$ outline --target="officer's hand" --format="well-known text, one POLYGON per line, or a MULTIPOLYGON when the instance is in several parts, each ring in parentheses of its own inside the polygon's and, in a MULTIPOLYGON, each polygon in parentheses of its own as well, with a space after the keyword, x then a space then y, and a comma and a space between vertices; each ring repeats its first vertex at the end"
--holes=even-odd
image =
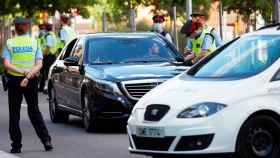
POLYGON ((26 78, 31 79, 35 77, 37 75, 33 72, 31 71, 27 73, 26 78))
POLYGON ((23 74, 25 75, 23 76, 27 76, 29 72, 30 71, 24 70, 23 74))
POLYGON ((29 80, 26 78, 25 78, 21 81, 20 86, 23 87, 27 87, 29 80))
POLYGON ((187 48, 184 48, 183 53, 184 55, 188 55, 192 53, 192 50, 187 48))
POLYGON ((187 61, 191 60, 195 58, 195 54, 193 53, 190 54, 185 57, 185 61, 187 61))

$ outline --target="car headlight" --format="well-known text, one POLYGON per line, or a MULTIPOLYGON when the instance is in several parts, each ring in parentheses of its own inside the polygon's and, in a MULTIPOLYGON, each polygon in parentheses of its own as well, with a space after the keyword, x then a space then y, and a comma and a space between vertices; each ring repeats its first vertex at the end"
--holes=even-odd
POLYGON ((108 81, 99 80, 95 80, 95 82, 96 88, 102 91, 115 94, 122 95, 122 93, 116 83, 108 81))
POLYGON ((216 113, 228 106, 223 104, 211 102, 206 102, 202 103, 196 104, 186 109, 180 113, 177 117, 178 118, 196 118, 207 117, 216 113))

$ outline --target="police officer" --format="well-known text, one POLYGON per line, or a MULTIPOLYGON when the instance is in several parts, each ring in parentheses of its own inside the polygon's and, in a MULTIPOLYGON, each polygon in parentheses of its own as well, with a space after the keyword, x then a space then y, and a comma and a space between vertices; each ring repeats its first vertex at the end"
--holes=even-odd
POLYGON ((20 120, 20 115, 21 103, 24 95, 28 108, 28 115, 35 130, 40 139, 43 144, 46 151, 49 151, 53 149, 51 142, 51 138, 44 122, 42 115, 39 110, 38 103, 38 84, 37 75, 40 70, 42 66, 42 52, 40 46, 35 38, 30 37, 27 33, 29 30, 30 21, 24 18, 19 17, 14 20, 15 28, 16 32, 18 36, 7 40, 6 45, 3 51, 4 65, 7 71, 8 83, 8 92, 9 114, 9 129, 10 137, 12 142, 11 147, 12 145, 11 153, 21 153, 22 143, 22 136, 19 124, 20 120))
POLYGON ((46 92, 47 88, 45 85, 46 85, 46 81, 48 76, 49 69, 56 59, 56 55, 58 50, 58 40, 54 32, 53 31, 53 25, 48 23, 44 25, 46 26, 45 27, 46 32, 44 35, 44 44, 43 55, 44 53, 43 66, 41 72, 41 77, 39 89, 40 92, 46 92))
POLYGON ((64 15, 62 16, 61 17, 61 26, 62 24, 60 31, 59 30, 59 35, 60 39, 63 44, 64 45, 71 41, 73 39, 77 36, 75 31, 69 26, 70 24, 70 18, 64 15))
POLYGON ((165 37, 168 41, 172 43, 173 42, 171 37, 169 33, 163 29, 162 24, 165 20, 164 16, 160 15, 156 15, 152 17, 153 21, 153 27, 152 32, 156 32, 160 34, 165 37))
POLYGON ((214 28, 206 24, 205 16, 202 14, 192 14, 192 20, 187 21, 187 23, 182 27, 181 32, 191 39, 187 41, 187 43, 184 54, 185 53, 187 54, 185 59, 189 64, 190 65, 194 64, 201 59, 206 56, 213 52, 216 48, 222 45, 223 43, 219 35, 215 30, 214 28))
POLYGON ((45 41, 44 37, 46 33, 46 25, 45 24, 41 24, 37 27, 39 28, 38 33, 38 39, 39 43, 41 46, 41 47, 45 45, 45 41))

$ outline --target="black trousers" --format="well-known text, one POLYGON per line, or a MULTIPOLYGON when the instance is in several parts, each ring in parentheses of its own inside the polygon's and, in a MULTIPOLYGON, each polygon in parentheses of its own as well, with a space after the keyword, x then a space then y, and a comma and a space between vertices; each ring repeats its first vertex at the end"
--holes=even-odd
POLYGON ((48 76, 49 70, 51 66, 54 62, 56 60, 56 56, 52 54, 48 54, 50 55, 44 56, 43 61, 43 66, 41 70, 41 76, 39 88, 40 91, 43 91, 45 86, 45 81, 47 80, 48 76))
POLYGON ((12 143, 12 147, 17 148, 21 148, 22 146, 22 134, 21 132, 19 122, 20 124, 20 116, 21 104, 24 96, 27 104, 28 115, 33 126, 36 132, 42 143, 52 140, 47 129, 41 113, 38 106, 38 79, 31 79, 29 82, 27 87, 25 88, 20 87, 20 83, 23 78, 21 77, 16 77, 8 76, 8 91, 9 113, 9 130, 10 136, 12 143))

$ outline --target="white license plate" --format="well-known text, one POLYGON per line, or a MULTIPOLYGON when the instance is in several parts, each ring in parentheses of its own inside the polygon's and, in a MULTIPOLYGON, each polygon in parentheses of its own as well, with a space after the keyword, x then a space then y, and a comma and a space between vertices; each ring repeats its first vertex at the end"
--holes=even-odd
POLYGON ((136 135, 142 137, 163 137, 165 136, 165 132, 163 127, 137 127, 136 130, 136 135))

